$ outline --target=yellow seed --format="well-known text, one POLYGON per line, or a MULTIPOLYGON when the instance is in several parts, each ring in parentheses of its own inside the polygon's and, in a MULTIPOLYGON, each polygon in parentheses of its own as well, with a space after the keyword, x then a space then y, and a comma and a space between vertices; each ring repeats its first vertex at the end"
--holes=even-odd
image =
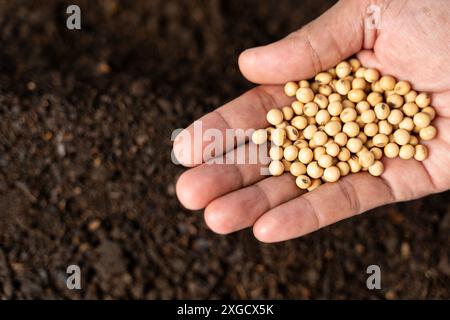
POLYGON ((375 146, 379 147, 383 147, 387 144, 389 143, 389 139, 387 135, 378 133, 380 134, 375 135, 372 140, 375 146))
POLYGON ((361 116, 363 112, 369 110, 371 106, 370 105, 367 101, 361 101, 357 103, 355 109, 357 110, 358 114, 361 114, 361 116))
POLYGON ((329 96, 333 91, 332 87, 329 85, 319 85, 318 91, 321 95, 322 94, 326 96, 329 96))
POLYGON ((316 160, 317 161, 320 157, 321 156, 325 154, 326 154, 326 148, 322 146, 320 146, 316 147, 313 151, 314 156, 314 160, 316 160))
POLYGON ((349 75, 352 71, 352 67, 348 62, 344 61, 343 61, 336 66, 335 71, 336 69, 336 74, 339 78, 343 78, 349 75))
POLYGON ((282 146, 281 146, 283 149, 287 147, 292 145, 292 141, 291 141, 287 139, 286 139, 282 146))
POLYGON ((347 107, 341 112, 340 117, 341 121, 345 123, 355 121, 357 117, 357 113, 355 109, 350 107, 347 107))
POLYGON ((303 103, 307 103, 312 101, 314 97, 314 93, 312 89, 310 88, 299 88, 296 93, 296 97, 299 101, 303 103))
POLYGON ((366 90, 376 92, 383 93, 383 90, 380 84, 380 81, 376 81, 372 82, 370 86, 368 86, 366 90))
POLYGON ((264 143, 267 142, 267 131, 264 129, 259 129, 255 131, 254 131, 252 135, 252 142, 255 144, 259 145, 264 143))
POLYGON ((367 83, 364 78, 354 78, 351 85, 352 89, 360 89, 365 90, 367 83))
POLYGON ((273 160, 269 165, 269 172, 274 176, 278 176, 282 174, 283 173, 285 168, 283 162, 282 162, 278 160, 273 160))
POLYGON ((359 163, 358 157, 356 156, 352 156, 348 161, 349 166, 352 173, 357 173, 357 172, 361 171, 361 165, 359 163))
POLYGON ((389 135, 391 134, 393 130, 393 126, 386 120, 383 120, 378 122, 378 132, 385 135, 389 135))
POLYGON ((424 108, 430 105, 431 100, 430 96, 426 93, 419 93, 415 99, 415 103, 421 108, 424 108))
POLYGON ((395 93, 399 94, 400 95, 406 95, 411 89, 411 85, 406 81, 401 81, 397 82, 394 88, 395 93))
POLYGON ((331 103, 337 101, 341 102, 342 100, 342 98, 340 94, 336 93, 333 93, 329 95, 328 98, 329 103, 331 103))
POLYGON ((294 111, 291 107, 287 106, 286 106, 282 108, 282 112, 284 116, 284 120, 286 120, 288 121, 292 119, 294 115, 294 111))
POLYGON ((426 127, 421 129, 419 134, 421 139, 425 140, 425 141, 433 139, 436 136, 437 132, 436 128, 430 125, 426 127))
POLYGON ((299 101, 294 101, 291 105, 291 106, 293 110, 296 115, 302 115, 304 110, 304 104, 299 101))
POLYGON ((351 88, 351 84, 349 80, 344 79, 340 79, 336 82, 335 87, 336 92, 342 95, 346 95, 350 92, 351 88))
POLYGON ((321 94, 316 94, 313 101, 314 102, 318 105, 320 109, 326 109, 329 103, 329 101, 327 97, 325 95, 321 94))
POLYGON ((272 146, 269 150, 269 155, 272 161, 273 160, 281 160, 283 157, 283 149, 281 147, 277 146, 272 146))
POLYGON ((330 73, 326 72, 319 72, 315 77, 315 81, 320 83, 321 84, 326 84, 330 83, 332 79, 332 75, 330 73))
POLYGON ((412 131, 414 128, 414 123, 412 118, 406 117, 399 123, 399 128, 402 129, 404 129, 408 131, 412 131))
POLYGON ((404 114, 410 117, 414 116, 419 110, 418 106, 413 102, 408 102, 404 104, 402 108, 404 114))
POLYGON ((330 167, 333 163, 333 159, 330 155, 326 154, 320 155, 317 161, 320 167, 325 168, 326 168, 330 167))
POLYGON ((316 146, 322 146, 327 142, 328 138, 327 134, 325 132, 321 131, 318 131, 314 133, 313 138, 314 142, 316 146))
POLYGON ((284 172, 290 172, 291 162, 285 159, 282 159, 281 161, 284 167, 284 172))
POLYGON ((297 83, 293 82, 287 82, 284 87, 284 91, 287 96, 291 97, 295 96, 297 91, 299 87, 297 83))
POLYGON ((340 115, 343 109, 342 103, 339 101, 332 101, 334 102, 330 102, 327 108, 328 111, 330 115, 335 116, 336 116, 340 115))
POLYGON ((403 159, 407 160, 413 158, 415 153, 415 147, 409 144, 405 144, 407 145, 403 145, 400 147, 399 156, 402 160, 403 159))
POLYGON ((355 137, 360 133, 360 129, 359 125, 355 122, 348 122, 344 124, 342 131, 349 137, 355 137))
POLYGON ((429 106, 424 108, 420 111, 429 115, 431 121, 434 120, 435 116, 436 116, 436 112, 433 107, 429 106))
POLYGON ((329 122, 331 117, 330 116, 329 112, 326 110, 319 110, 315 116, 315 121, 316 119, 317 124, 321 125, 325 125, 328 121, 329 122))
POLYGON ((311 186, 307 188, 308 192, 309 190, 310 192, 314 190, 322 184, 322 183, 321 179, 312 179, 311 186))
POLYGON ((404 115, 401 110, 395 109, 391 111, 387 119, 388 122, 393 125, 398 125, 403 119, 404 115))
POLYGON ((308 164, 312 161, 314 156, 313 151, 309 148, 303 148, 299 150, 298 157, 299 161, 303 163, 304 164, 308 164))
POLYGON ((293 162, 290 167, 290 172, 292 175, 297 177, 298 176, 306 174, 306 167, 303 163, 296 161, 297 162, 293 162))
POLYGON ((361 113, 361 119, 364 123, 368 124, 369 123, 373 123, 376 119, 376 115, 374 111, 370 109, 371 110, 366 110, 361 113))
POLYGON ((412 90, 410 91, 404 96, 405 102, 415 102, 416 98, 417 98, 418 94, 416 91, 412 90))
POLYGON ((383 155, 383 151, 380 148, 376 147, 372 147, 369 151, 373 153, 376 160, 380 160, 381 159, 383 155))
POLYGON ((379 103, 374 107, 374 111, 376 115, 376 117, 380 120, 382 120, 387 119, 390 113, 390 107, 385 103, 379 103))
POLYGON ((295 146, 300 150, 300 149, 308 147, 308 142, 306 140, 300 139, 298 140, 297 140, 292 144, 295 146))
POLYGON ((368 168, 368 172, 373 176, 377 176, 376 177, 381 175, 382 174, 384 170, 384 166, 382 162, 378 160, 377 160, 368 168))
POLYGON ((365 99, 366 97, 366 95, 364 91, 360 89, 353 89, 348 92, 348 99, 353 102, 359 102, 365 99))
POLYGON ((403 97, 395 93, 388 96, 387 95, 386 101, 389 106, 393 108, 400 108, 404 103, 404 99, 403 97))
POLYGON ((286 121, 284 121, 279 124, 274 127, 281 129, 285 129, 288 125, 288 122, 286 121))
POLYGON ((377 124, 375 123, 367 123, 364 127, 364 132, 367 136, 372 137, 374 137, 378 132, 378 128, 379 128, 377 124))
POLYGON ((277 125, 283 122, 284 118, 283 112, 281 110, 277 109, 271 109, 267 114, 267 120, 270 124, 275 125, 277 125))
POLYGON ((409 144, 410 144, 414 146, 418 145, 419 143, 419 141, 417 137, 413 135, 410 136, 409 144))
POLYGON ((285 129, 287 137, 290 141, 294 141, 298 139, 299 135, 299 133, 297 129, 293 126, 288 125, 285 129))
POLYGON ((314 102, 309 102, 304 105, 304 113, 306 116, 313 117, 316 115, 319 109, 318 105, 314 102))
POLYGON ((359 68, 355 71, 354 76, 358 78, 364 78, 364 74, 366 70, 364 67, 361 67, 359 68))
POLYGON ((308 121, 305 117, 301 116, 295 116, 291 121, 291 125, 300 130, 304 129, 308 125, 308 121))
POLYGON ((338 156, 340 149, 339 145, 333 142, 326 145, 326 153, 331 156, 334 157, 338 156))
POLYGON ((394 90, 396 82, 395 78, 389 75, 385 75, 380 78, 380 84, 381 88, 385 91, 390 91, 394 90))
POLYGON ((372 106, 374 106, 383 101, 383 96, 378 92, 372 92, 370 93, 369 93, 366 99, 368 103, 372 106))
POLYGON ((340 173, 340 176, 344 176, 348 175, 350 171, 350 167, 348 163, 343 161, 341 161, 336 164, 336 165, 339 169, 340 173))
POLYGON ((424 161, 428 156, 428 151, 426 147, 423 145, 419 144, 415 146, 415 151, 414 158, 419 161, 424 161))
POLYGON ((410 138, 410 135, 408 131, 404 129, 398 129, 394 132, 393 137, 394 135, 394 140, 397 144, 401 146, 405 145, 409 142, 410 138))
POLYGON ((370 68, 366 70, 364 74, 364 77, 367 82, 371 83, 378 80, 380 78, 380 74, 377 69, 370 68))
POLYGON ((340 161, 348 161, 350 159, 351 155, 350 151, 345 147, 342 147, 337 157, 340 161))
POLYGON ((285 148, 283 154, 284 158, 289 161, 294 161, 298 156, 298 150, 296 146, 290 145, 285 148))
POLYGON ((346 145, 348 141, 348 138, 346 134, 342 132, 340 132, 334 136, 334 140, 338 145, 342 147, 346 145))
POLYGON ((323 179, 328 182, 335 182, 339 180, 340 176, 340 170, 338 167, 334 166, 330 166, 325 169, 323 173, 323 179))
POLYGON ((305 139, 310 140, 312 139, 314 135, 317 131, 318 130, 316 125, 312 124, 311 124, 304 128, 303 131, 303 135, 305 139))
POLYGON ((359 162, 360 165, 365 168, 369 168, 375 161, 375 156, 372 152, 368 151, 364 151, 358 154, 359 162))
POLYGON ((335 136, 340 132, 342 127, 340 122, 338 121, 330 121, 324 125, 324 130, 328 136, 334 137, 335 136))
POLYGON ((306 189, 310 187, 311 185, 311 181, 310 177, 309 177, 305 175, 299 175, 296 179, 296 185, 301 189, 306 189))
POLYGON ((361 67, 361 62, 356 58, 350 58, 352 59, 348 59, 350 60, 348 61, 351 66, 352 70, 350 71, 355 72, 361 67))
POLYGON ((274 130, 271 135, 271 139, 274 144, 278 146, 282 146, 284 144, 286 137, 286 132, 284 129, 278 128, 274 130))
POLYGON ((323 174, 323 168, 322 168, 318 165, 317 161, 311 161, 307 166, 307 173, 309 177, 316 179, 321 178, 323 174))
POLYGON ((355 106, 355 103, 347 99, 345 99, 342 101, 342 105, 344 109, 347 108, 353 108, 354 110, 355 106))
POLYGON ((400 148, 399 147, 396 143, 392 142, 389 142, 384 148, 384 153, 386 157, 390 158, 394 158, 398 156, 400 148))
POLYGON ((417 127, 422 128, 426 127, 430 124, 431 120, 428 114, 427 114, 423 112, 419 112, 414 115, 413 120, 414 123, 417 127))
POLYGON ((360 139, 356 138, 350 138, 347 143, 346 146, 350 152, 355 153, 359 152, 362 149, 363 145, 362 141, 360 139))
POLYGON ((306 80, 300 80, 298 84, 300 88, 309 88, 310 86, 309 82, 306 80))

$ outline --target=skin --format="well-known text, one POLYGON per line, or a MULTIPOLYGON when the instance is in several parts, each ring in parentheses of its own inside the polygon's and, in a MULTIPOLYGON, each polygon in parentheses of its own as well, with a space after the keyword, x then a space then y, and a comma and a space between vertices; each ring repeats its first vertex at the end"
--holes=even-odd
MULTIPOLYGON (((179 177, 177 184, 177 194, 180 201, 186 208, 196 210, 205 208, 204 214, 207 225, 217 233, 226 234, 252 226, 256 238, 264 242, 277 242, 299 237, 331 224, 381 205, 418 198, 450 189, 450 76, 450 8, 446 0, 376 1, 346 0, 338 3, 314 21, 283 39, 274 43, 244 51, 239 58, 239 66, 244 76, 259 86, 201 118, 204 128, 263 128, 268 126, 265 116, 267 111, 275 106, 281 107, 293 101, 283 94, 283 84, 288 81, 309 78, 354 54, 359 58, 364 66, 377 68, 383 74, 390 74, 399 79, 409 80, 417 91, 425 91, 430 93, 437 115, 433 123, 439 132, 435 139, 423 143, 429 148, 429 158, 422 161, 382 158, 385 170, 381 177, 374 177, 365 172, 345 176, 335 183, 327 183, 312 192, 306 193, 295 186, 295 178, 288 173, 276 177, 260 176, 259 165, 212 165, 200 164, 205 158, 190 162, 184 161, 183 156, 191 152, 188 145, 179 139, 174 142, 174 153, 182 164, 191 168, 179 177), (365 26, 366 9, 371 2, 381 6, 381 29, 370 29, 365 26)), ((185 130, 192 131, 192 125, 185 130)))

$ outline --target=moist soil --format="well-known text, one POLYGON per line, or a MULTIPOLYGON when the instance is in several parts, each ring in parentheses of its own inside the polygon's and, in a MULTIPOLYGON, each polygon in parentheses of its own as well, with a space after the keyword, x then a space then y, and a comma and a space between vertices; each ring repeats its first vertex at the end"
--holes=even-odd
POLYGON ((353 298, 450 298, 450 213, 449 192, 410 202, 382 207, 299 239, 272 245, 258 243, 249 229, 227 236, 214 235, 205 225, 201 212, 190 212, 182 208, 175 196, 175 181, 183 169, 173 164, 170 157, 172 129, 182 127, 252 87, 238 72, 237 58, 242 49, 274 41, 308 22, 332 5, 330 1, 224 1, 215 0, 171 1, 0 1, 0 299, 41 298, 99 299, 222 298, 264 299, 353 298), (69 4, 79 4, 82 15, 82 30, 71 31, 66 28, 66 9, 69 4), (82 272, 82 290, 69 290, 66 286, 66 267, 79 264, 82 272), (382 273, 381 290, 368 290, 366 268, 373 264, 379 265, 382 273))

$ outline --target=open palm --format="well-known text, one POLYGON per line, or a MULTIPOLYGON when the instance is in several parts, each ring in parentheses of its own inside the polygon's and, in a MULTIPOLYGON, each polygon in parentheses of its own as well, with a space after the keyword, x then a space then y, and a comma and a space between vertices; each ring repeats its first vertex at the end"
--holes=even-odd
MULTIPOLYGON (((446 190, 450 187, 450 57, 450 22, 447 18, 450 14, 446 1, 379 1, 378 5, 381 10, 381 29, 370 29, 364 26, 364 17, 369 1, 348 0, 340 2, 320 17, 300 30, 273 44, 248 50, 241 55, 239 63, 242 72, 250 80, 261 85, 201 118, 203 129, 214 128, 223 131, 228 128, 238 129, 263 128, 269 126, 264 117, 269 108, 287 106, 292 100, 284 95, 282 84, 290 80, 306 79, 356 53, 364 66, 377 68, 383 73, 410 81, 416 90, 430 92, 437 115, 433 123, 439 131, 437 137, 425 143, 429 150, 429 158, 422 162, 413 160, 383 159, 385 170, 381 177, 374 177, 365 172, 349 175, 334 183, 327 183, 312 192, 305 193, 296 187, 293 176, 287 173, 277 177, 268 177, 260 174, 261 164, 205 164, 206 159, 187 159, 192 153, 190 145, 179 139, 174 143, 174 153, 182 164, 192 167, 181 176, 177 184, 177 194, 180 200, 187 208, 195 210, 205 208, 205 220, 212 230, 219 233, 228 233, 252 226, 256 237, 263 242, 281 241, 301 236, 325 226, 383 204, 413 199, 429 194, 446 190)), ((185 130, 194 130, 192 125, 185 130)))

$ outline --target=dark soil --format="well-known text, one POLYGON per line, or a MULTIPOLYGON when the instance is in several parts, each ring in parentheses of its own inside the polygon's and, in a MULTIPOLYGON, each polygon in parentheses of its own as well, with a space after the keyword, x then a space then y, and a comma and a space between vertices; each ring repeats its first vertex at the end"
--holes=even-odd
POLYGON ((239 52, 245 48, 273 41, 311 20, 332 4, 325 1, 229 1, 221 0, 166 1, 12 1, 0 0, 0 298, 339 298, 450 298, 450 205, 448 192, 412 202, 383 207, 300 239, 274 245, 258 244, 249 230, 226 236, 215 235, 206 228, 201 214, 188 212, 181 207, 174 194, 174 182, 183 169, 172 164, 170 158, 172 129, 181 127, 251 87, 240 75, 236 63, 239 52), (78 3, 82 11, 82 31, 70 31, 65 28, 66 6, 78 3), (72 291, 66 288, 66 267, 77 263, 82 269, 82 291, 72 291), (382 290, 369 291, 366 287, 366 267, 372 264, 380 265, 382 272, 382 290))

